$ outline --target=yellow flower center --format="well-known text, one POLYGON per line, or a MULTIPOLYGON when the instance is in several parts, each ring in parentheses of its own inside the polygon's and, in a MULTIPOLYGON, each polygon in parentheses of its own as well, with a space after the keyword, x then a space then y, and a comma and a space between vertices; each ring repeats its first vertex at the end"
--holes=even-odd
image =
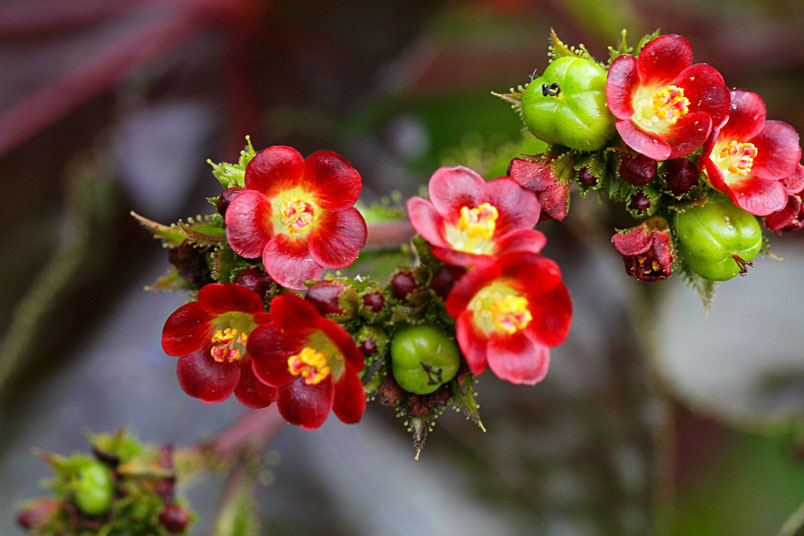
POLYGON ((685 97, 683 88, 672 85, 668 85, 653 96, 652 102, 654 114, 660 119, 665 120, 672 125, 676 123, 679 118, 688 113, 690 101, 685 97))
POLYGON ((213 335, 211 341, 212 345, 210 349, 210 353, 213 359, 217 362, 226 362, 231 363, 240 359, 245 352, 245 347, 249 336, 244 332, 240 332, 234 328, 218 329, 213 335))
POLYGON ((529 310, 527 309, 528 301, 525 297, 512 295, 508 295, 495 301, 491 307, 492 318, 496 327, 509 334, 513 334, 520 330, 524 329, 532 321, 532 316, 529 310))
POLYGON ((281 209, 281 214, 282 222, 287 228, 290 234, 303 232, 309 229, 313 223, 316 211, 314 205, 300 196, 293 196, 283 201, 281 209))
POLYGON ((484 203, 476 208, 470 208, 466 206, 461 208, 461 215, 458 224, 459 229, 465 233, 470 238, 480 238, 488 241, 492 236, 495 230, 497 220, 499 215, 498 210, 492 205, 488 203, 484 203))
POLYGON ((305 383, 309 385, 315 385, 319 383, 329 375, 331 370, 324 354, 309 347, 305 347, 301 352, 288 358, 288 371, 295 376, 301 375, 304 379, 305 383))
POLYGON ((718 156, 718 166, 722 168, 727 169, 730 173, 744 177, 749 175, 752 169, 754 160, 759 152, 753 143, 740 143, 735 140, 731 140, 728 145, 722 148, 718 156))

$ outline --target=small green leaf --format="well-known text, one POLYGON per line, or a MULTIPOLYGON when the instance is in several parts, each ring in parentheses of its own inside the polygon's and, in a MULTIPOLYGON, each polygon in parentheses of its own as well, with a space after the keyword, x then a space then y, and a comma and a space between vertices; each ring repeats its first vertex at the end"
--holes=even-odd
POLYGON ((241 151, 238 163, 234 164, 228 163, 214 163, 210 158, 206 161, 213 168, 212 172, 215 177, 220 183, 224 189, 234 187, 245 187, 244 179, 246 166, 256 154, 251 142, 250 136, 246 136, 247 146, 241 151))
POLYGON ((547 56, 553 60, 563 57, 577 57, 595 61, 594 57, 589 53, 585 46, 581 44, 576 47, 568 46, 559 39, 554 29, 551 28, 551 39, 552 43, 549 47, 547 56))
POLYGON ((617 48, 609 46, 608 50, 610 54, 608 65, 610 66, 617 57, 624 54, 631 54, 634 48, 627 45, 627 32, 624 28, 621 32, 621 37, 619 42, 617 48))
POLYGON ((148 219, 132 211, 129 214, 136 219, 141 224, 153 233, 153 237, 162 241, 164 247, 174 247, 178 246, 187 239, 187 235, 185 231, 175 224, 168 226, 148 219))

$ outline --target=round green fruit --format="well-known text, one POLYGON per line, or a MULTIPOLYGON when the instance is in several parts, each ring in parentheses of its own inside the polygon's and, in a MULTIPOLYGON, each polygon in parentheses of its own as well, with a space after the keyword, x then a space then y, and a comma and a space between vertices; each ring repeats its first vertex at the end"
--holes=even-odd
POLYGON ((760 251, 762 244, 762 236, 761 229, 756 217, 744 211, 725 198, 721 198, 700 206, 696 206, 676 215, 674 224, 678 241, 678 248, 688 267, 706 279, 714 281, 724 281, 732 278, 743 270, 745 262, 752 260, 760 251))
POLYGON ((110 508, 114 493, 114 486, 111 473, 108 467, 99 462, 89 462, 79 468, 74 486, 74 503, 82 513, 91 516, 97 516, 105 513, 110 508))
POLYGON ((417 394, 427 394, 433 392, 456 375, 460 362, 460 355, 455 341, 436 328, 427 325, 404 326, 395 332, 391 341, 392 372, 395 380, 406 391, 417 394))
POLYGON ((607 77, 606 70, 592 60, 575 57, 563 57, 553 61, 545 70, 542 76, 532 81, 527 87, 522 97, 522 113, 527 127, 533 135, 551 144, 557 144, 583 151, 593 151, 602 148, 614 134, 615 119, 607 107, 605 90, 607 77))

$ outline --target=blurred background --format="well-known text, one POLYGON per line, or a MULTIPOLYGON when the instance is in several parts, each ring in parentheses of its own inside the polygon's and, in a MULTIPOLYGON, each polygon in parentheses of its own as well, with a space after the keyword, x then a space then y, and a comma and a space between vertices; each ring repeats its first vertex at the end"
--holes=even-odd
MULTIPOLYGON (((209 407, 181 393, 175 378, 175 360, 161 353, 160 338, 164 319, 184 301, 181 296, 142 290, 169 267, 165 252, 128 214, 131 210, 163 222, 214 210, 203 200, 220 192, 205 160, 234 161, 248 133, 257 147, 292 144, 304 154, 327 148, 345 155, 363 175, 365 201, 376 201, 396 190, 405 198, 417 192, 439 165, 465 163, 490 178, 502 173, 523 139, 522 124, 507 104, 488 94, 527 82, 534 69, 544 70, 550 27, 568 44, 583 43, 600 60, 626 27, 633 43, 650 30, 684 34, 693 45, 696 61, 715 65, 729 85, 762 94, 770 118, 782 120, 804 133, 804 7, 799 0, 555 0, 330 2, 326 1, 192 0, 5 0, 0 3, 0 176, 6 188, 0 218, 0 327, 0 419, 0 533, 15 535, 14 506, 41 493, 36 483, 49 472, 32 447, 63 453, 86 447, 82 433, 128 427, 147 442, 185 444, 208 438, 244 412, 235 401, 209 407)), ((609 242, 614 227, 630 225, 621 209, 601 205, 591 198, 574 198, 566 222, 539 226, 550 238, 545 254, 559 261, 574 300, 575 316, 569 341, 552 352, 551 373, 538 387, 513 387, 485 374, 477 385, 486 434, 456 414, 444 414, 416 463, 408 434, 389 409, 373 404, 358 427, 332 420, 314 434, 287 427, 271 443, 260 510, 266 534, 332 534, 759 535, 776 534, 804 500, 804 356, 801 341, 803 234, 773 238, 773 251, 786 260, 759 259, 749 276, 722 284, 708 318, 696 294, 678 278, 648 285, 629 279, 609 242)), ((209 477, 187 491, 200 518, 192 534, 209 533, 222 480, 209 477)), ((793 522, 781 534, 797 534, 793 522)))

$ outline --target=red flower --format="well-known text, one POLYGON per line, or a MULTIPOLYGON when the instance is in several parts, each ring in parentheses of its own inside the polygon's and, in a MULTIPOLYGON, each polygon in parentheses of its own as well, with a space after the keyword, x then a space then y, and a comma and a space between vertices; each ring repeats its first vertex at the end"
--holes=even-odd
POLYGON ((617 57, 610 67, 606 87, 607 104, 612 113, 617 117, 616 128, 625 143, 635 151, 656 160, 680 157, 692 153, 706 141, 711 129, 721 127, 726 120, 729 106, 729 94, 722 77, 714 68, 705 64, 692 64, 692 47, 686 39, 678 35, 664 35, 648 43, 637 57, 626 54, 617 57))
POLYGON ((315 429, 322 425, 332 409, 344 423, 357 423, 367 407, 364 391, 358 372, 363 369, 363 358, 351 337, 340 325, 322 316, 312 304, 292 294, 283 294, 273 299, 270 306, 270 321, 259 326, 248 340, 248 353, 253 356, 253 371, 263 383, 277 388, 277 403, 279 411, 286 421, 306 429, 315 429))
POLYGON ((570 181, 560 181, 556 169, 548 157, 540 156, 539 157, 515 158, 509 164, 508 173, 520 186, 535 193, 541 205, 542 214, 540 220, 553 219, 560 222, 565 218, 568 212, 569 200, 570 181))
POLYGON ((532 229, 539 219, 540 205, 534 194, 524 189, 509 177, 503 177, 487 182, 473 170, 460 166, 452 168, 442 167, 431 176, 428 188, 431 201, 418 197, 411 198, 407 205, 409 217, 414 227, 433 247, 433 254, 439 259, 449 264, 461 266, 474 266, 492 261, 494 256, 510 251, 524 251, 539 252, 547 240, 541 232, 532 229))
POLYGON ((549 367, 549 347, 558 345, 566 338, 570 326, 572 306, 568 290, 562 282, 559 268, 554 262, 537 254, 526 252, 515 252, 500 257, 494 263, 470 270, 457 283, 447 298, 446 311, 457 320, 457 340, 473 374, 481 374, 488 365, 499 378, 515 384, 534 384, 543 379, 549 367))
POLYGON ((256 293, 242 286, 234 284, 210 284, 203 287, 198 294, 198 301, 185 304, 169 316, 163 329, 162 346, 167 355, 179 357, 177 368, 178 383, 186 393, 207 403, 218 403, 228 399, 233 392, 244 405, 255 408, 268 406, 275 398, 275 389, 264 385, 256 379, 252 371, 251 357, 247 351, 247 342, 254 329, 268 318, 263 301, 256 293))
POLYGON ((767 228, 772 231, 793 231, 801 229, 804 225, 804 167, 800 163, 793 174, 780 181, 785 188, 788 195, 786 205, 781 209, 771 214, 764 218, 764 223, 767 228))
POLYGON ((643 281, 650 281, 666 279, 671 275, 673 257, 673 253, 669 227, 665 219, 657 216, 647 220, 640 225, 615 234, 612 239, 615 248, 623 257, 626 272, 631 276, 643 281))
POLYGON ((304 160, 295 149, 283 146, 273 146, 258 153, 247 166, 245 173, 246 190, 239 194, 229 205, 225 215, 227 238, 233 250, 245 258, 262 258, 267 274, 283 287, 303 290, 305 281, 320 279, 324 268, 337 269, 351 265, 365 245, 367 231, 364 219, 353 206, 359 196, 362 186, 360 175, 343 157, 331 151, 317 151, 304 160))
POLYGON ((766 111, 764 103, 759 95, 743 90, 733 90, 730 95, 732 103, 727 122, 722 128, 714 131, 704 147, 701 158, 705 172, 712 186, 729 197, 739 208, 758 216, 766 216, 783 208, 788 200, 788 192, 780 180, 793 174, 801 157, 798 133, 789 125, 780 121, 765 121, 766 111))

